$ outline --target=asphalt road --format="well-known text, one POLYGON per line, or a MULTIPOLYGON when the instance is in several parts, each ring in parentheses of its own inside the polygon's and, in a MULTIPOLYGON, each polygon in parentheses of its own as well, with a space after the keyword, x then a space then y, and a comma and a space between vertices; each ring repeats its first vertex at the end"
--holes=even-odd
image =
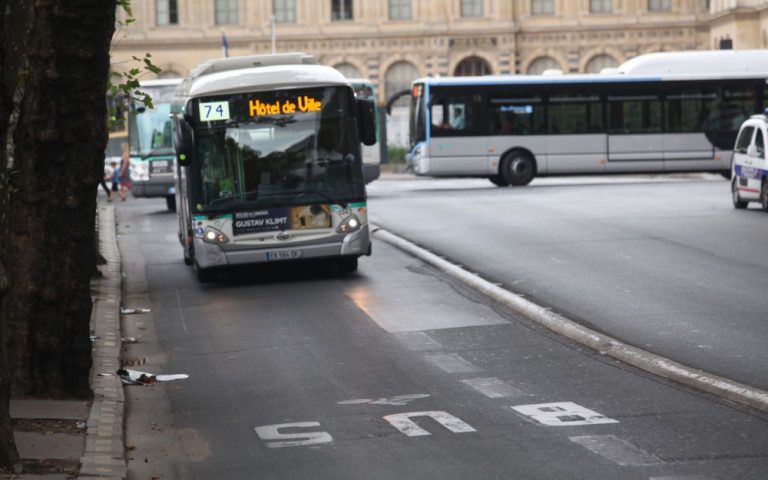
MULTIPOLYGON (((199 285, 191 269, 183 264, 173 215, 164 211, 163 201, 131 200, 117 205, 119 245, 124 262, 124 306, 150 308, 150 313, 122 317, 126 333, 140 338, 127 346, 123 357, 137 369, 155 373, 187 373, 191 378, 148 387, 126 387, 129 478, 257 479, 486 479, 763 479, 768 468, 768 417, 653 377, 581 348, 539 328, 379 241, 372 257, 362 259, 359 273, 345 277, 322 265, 234 270, 214 284, 199 285)), ((372 210, 386 202, 379 193, 370 200, 372 210)))
POLYGON ((706 176, 561 178, 537 179, 529 187, 500 189, 483 180, 409 180, 376 182, 369 188, 372 219, 381 226, 449 258, 471 270, 569 318, 625 342, 696 368, 763 389, 768 389, 768 296, 765 289, 768 284, 768 215, 755 208, 740 212, 732 208, 728 183, 717 175, 706 176))

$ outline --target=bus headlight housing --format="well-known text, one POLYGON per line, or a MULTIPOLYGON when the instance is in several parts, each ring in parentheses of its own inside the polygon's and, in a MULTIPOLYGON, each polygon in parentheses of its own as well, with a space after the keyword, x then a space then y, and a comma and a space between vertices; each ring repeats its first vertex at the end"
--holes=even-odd
POLYGON ((356 215, 352 214, 343 220, 336 228, 337 233, 347 234, 355 231, 361 229, 362 223, 356 215))
POLYGON ((202 237, 204 242, 214 244, 223 244, 229 242, 229 238, 222 232, 214 228, 209 226, 205 230, 202 237))

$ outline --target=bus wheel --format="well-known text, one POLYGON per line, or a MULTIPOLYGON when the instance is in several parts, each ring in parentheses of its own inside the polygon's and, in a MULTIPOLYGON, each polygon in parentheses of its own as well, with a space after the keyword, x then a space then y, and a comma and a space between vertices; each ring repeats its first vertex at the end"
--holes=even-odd
POLYGON ((191 266, 192 264, 193 266, 193 260, 188 250, 185 247, 184 251, 184 255, 183 256, 185 265, 191 266))
POLYGON ((515 151, 504 156, 502 160, 501 171, 502 178, 507 182, 515 186, 522 186, 526 185, 532 181, 535 175, 536 167, 534 159, 529 154, 519 151, 515 151))
POLYGON ((760 198, 761 208, 764 212, 768 212, 768 179, 763 179, 761 189, 760 198))
POLYGON ((338 260, 338 265, 341 272, 346 274, 355 272, 358 268, 358 257, 344 257, 338 260))
POLYGON ((171 196, 167 196, 165 197, 166 201, 167 209, 172 212, 176 212, 176 202, 175 197, 176 196, 172 195, 171 196))
POLYGON ((732 195, 732 199, 734 208, 739 209, 743 209, 747 208, 748 202, 741 200, 738 190, 737 185, 737 179, 734 179, 731 183, 732 195))
POLYGON ((505 187, 509 185, 509 183, 504 180, 501 175, 493 175, 489 177, 488 177, 491 182, 497 186, 501 187, 505 187))

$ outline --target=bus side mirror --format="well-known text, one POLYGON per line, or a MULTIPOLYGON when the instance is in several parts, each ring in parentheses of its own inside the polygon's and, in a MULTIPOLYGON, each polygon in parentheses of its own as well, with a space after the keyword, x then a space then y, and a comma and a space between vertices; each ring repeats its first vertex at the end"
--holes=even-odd
POLYGON ((179 166, 188 166, 191 161, 193 150, 193 129, 189 122, 184 117, 182 113, 177 113, 172 115, 173 131, 173 141, 176 154, 177 160, 179 166))
POLYGON ((358 113, 358 130, 360 131, 361 141, 364 145, 369 146, 375 145, 377 140, 376 124, 374 114, 374 108, 373 99, 357 98, 356 102, 358 113))

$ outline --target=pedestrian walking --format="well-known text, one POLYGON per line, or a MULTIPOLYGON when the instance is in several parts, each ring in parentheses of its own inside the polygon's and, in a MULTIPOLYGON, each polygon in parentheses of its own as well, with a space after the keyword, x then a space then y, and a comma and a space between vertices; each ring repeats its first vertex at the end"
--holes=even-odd
POLYGON ((129 148, 127 143, 122 143, 122 152, 121 163, 119 169, 118 184, 119 182, 119 194, 121 201, 126 201, 126 193, 130 188, 130 157, 129 148))

